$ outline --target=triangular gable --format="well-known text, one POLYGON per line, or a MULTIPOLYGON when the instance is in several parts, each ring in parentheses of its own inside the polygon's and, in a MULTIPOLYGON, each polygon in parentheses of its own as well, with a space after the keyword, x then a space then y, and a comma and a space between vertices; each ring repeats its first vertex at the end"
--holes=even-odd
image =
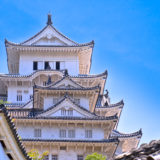
POLYGON ((31 100, 24 105, 23 106, 22 108, 25 109, 29 109, 33 108, 33 99, 31 100))
POLYGON ((22 43, 20 44, 27 45, 56 45, 63 46, 70 45, 68 46, 73 45, 78 45, 76 44, 78 43, 74 42, 62 34, 51 25, 48 25, 39 32, 35 35, 29 39, 22 43))
POLYGON ((65 77, 64 77, 60 80, 46 87, 55 88, 84 88, 82 86, 78 84, 70 78, 67 76, 65 77))
MULTIPOLYGON (((44 111, 37 115, 39 117, 51 117, 64 116, 62 115, 61 114, 61 110, 64 109, 67 111, 69 110, 73 110, 73 115, 71 116, 78 117, 93 117, 97 116, 95 115, 86 109, 78 105, 72 100, 70 99, 72 98, 67 97, 65 98, 64 98, 56 104, 53 106, 44 111)), ((70 115, 65 115, 68 116, 70 115)))

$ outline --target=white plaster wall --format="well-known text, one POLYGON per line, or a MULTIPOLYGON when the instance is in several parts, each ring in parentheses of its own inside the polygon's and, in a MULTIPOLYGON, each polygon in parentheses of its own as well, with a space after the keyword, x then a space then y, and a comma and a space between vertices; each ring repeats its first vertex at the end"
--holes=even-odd
POLYGON ((32 87, 22 86, 17 86, 17 87, 13 85, 10 85, 8 88, 8 97, 7 101, 10 103, 24 103, 28 102, 30 99, 30 95, 33 95, 33 89, 32 87), (17 91, 22 91, 22 101, 19 101, 17 102, 17 91), (25 92, 24 94, 24 91, 28 91, 27 95, 25 92))
POLYGON ((89 99, 84 97, 81 97, 80 100, 80 105, 88 110, 89 110, 89 99))
MULTIPOLYGON (((53 106, 53 100, 53 96, 47 96, 49 97, 44 97, 44 108, 45 110, 52 106, 53 106)), ((89 110, 89 99, 84 97, 74 97, 80 99, 80 105, 86 109, 89 110)), ((68 106, 66 105, 70 106, 72 105, 67 104, 63 104, 65 108, 65 105, 68 106)), ((59 97, 59 100, 60 99, 63 97, 59 97)), ((58 98, 58 97, 54 97, 54 98, 58 98)))
MULTIPOLYGON (((45 61, 50 61, 48 62, 53 61, 51 62, 60 61, 65 62, 63 70, 64 69, 68 69, 69 74, 72 75, 77 75, 79 72, 79 65, 78 56, 63 56, 65 55, 64 52, 62 57, 59 53, 59 56, 55 56, 51 54, 39 54, 39 55, 34 53, 33 54, 25 55, 21 54, 20 56, 19 69, 19 73, 22 74, 31 74, 33 71, 33 61, 39 61, 43 62, 43 65, 45 61)), ((42 66, 43 68, 45 67, 43 66, 42 66)))
POLYGON ((49 107, 53 106, 53 97, 49 96, 48 97, 44 97, 44 110, 48 109, 49 107))
POLYGON ((4 150, 4 147, 3 149, 1 142, 0 144, 0 160, 9 160, 9 159, 4 150))
MULTIPOLYGON (((37 139, 34 136, 34 129, 37 128, 41 128, 42 130, 42 135, 41 139, 69 139, 86 140, 85 135, 85 130, 87 129, 91 129, 91 128, 81 128, 75 127, 77 128, 71 127, 59 127, 59 128, 55 126, 50 127, 46 126, 37 126, 33 125, 35 126, 17 126, 19 135, 23 138, 33 138, 37 139), (68 129, 69 130, 71 129, 75 129, 75 138, 68 138, 68 129), (60 129, 66 129, 66 135, 67 137, 65 138, 61 138, 59 137, 59 133, 60 129)), ((101 128, 92 128, 92 133, 92 138, 88 138, 88 140, 100 140, 104 139, 104 130, 101 128)))
POLYGON ((76 160, 77 158, 77 156, 76 152, 75 152, 71 150, 67 151, 69 152, 61 150, 58 155, 58 160, 76 160))

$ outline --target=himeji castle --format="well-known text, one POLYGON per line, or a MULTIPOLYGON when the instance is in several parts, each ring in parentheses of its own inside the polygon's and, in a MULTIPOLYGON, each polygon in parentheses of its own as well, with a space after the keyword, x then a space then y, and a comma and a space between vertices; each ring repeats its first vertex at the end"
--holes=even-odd
POLYGON ((7 74, 0 74, 0 98, 7 102, 5 105, 10 115, 14 118, 18 133, 22 139, 23 143, 27 150, 36 149, 41 153, 45 151, 49 151, 49 155, 44 160, 84 160, 87 155, 96 152, 105 155, 108 159, 112 159, 116 156, 124 152, 128 152, 137 147, 142 135, 142 130, 129 134, 125 134, 117 131, 117 127, 124 104, 123 100, 114 104, 110 104, 110 98, 107 90, 104 91, 108 74, 107 71, 96 75, 90 74, 90 72, 92 61, 92 54, 94 46, 94 41, 86 43, 80 44, 70 39, 58 31, 52 24, 51 15, 48 15, 47 23, 46 26, 35 35, 21 43, 15 43, 5 40, 5 44, 7 56, 8 69, 9 73, 7 74))

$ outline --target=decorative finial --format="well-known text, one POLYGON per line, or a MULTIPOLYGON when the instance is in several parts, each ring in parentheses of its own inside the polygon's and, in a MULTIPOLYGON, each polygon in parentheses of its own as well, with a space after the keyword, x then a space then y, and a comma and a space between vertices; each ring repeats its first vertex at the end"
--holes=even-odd
POLYGON ((50 74, 48 77, 47 84, 48 85, 52 83, 50 74))
POLYGON ((65 69, 64 74, 65 77, 68 76, 68 71, 69 70, 65 69))
POLYGON ((47 25, 52 25, 52 23, 51 14, 49 12, 48 17, 47 25))

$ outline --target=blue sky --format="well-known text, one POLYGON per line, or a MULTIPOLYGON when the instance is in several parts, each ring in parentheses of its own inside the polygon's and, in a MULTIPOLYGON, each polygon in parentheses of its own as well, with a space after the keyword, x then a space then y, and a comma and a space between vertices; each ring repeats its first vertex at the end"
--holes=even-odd
POLYGON ((66 0, 16 0, 12 1, 8 0, 0 0, 0 72, 8 72, 7 67, 7 62, 6 53, 4 45, 4 38, 17 43, 23 41, 32 36, 45 26, 47 13, 52 12, 53 25, 60 31, 73 40, 82 43, 88 42, 94 40, 95 42, 95 46, 92 59, 92 66, 91 73, 100 73, 107 69, 108 71, 108 77, 106 87, 110 91, 111 102, 115 103, 123 99, 125 103, 124 109, 123 109, 118 127, 119 131, 128 133, 136 131, 142 128, 143 132, 141 143, 148 142, 153 139, 160 139, 160 8, 159 10, 160 0, 99 0, 66 0))

